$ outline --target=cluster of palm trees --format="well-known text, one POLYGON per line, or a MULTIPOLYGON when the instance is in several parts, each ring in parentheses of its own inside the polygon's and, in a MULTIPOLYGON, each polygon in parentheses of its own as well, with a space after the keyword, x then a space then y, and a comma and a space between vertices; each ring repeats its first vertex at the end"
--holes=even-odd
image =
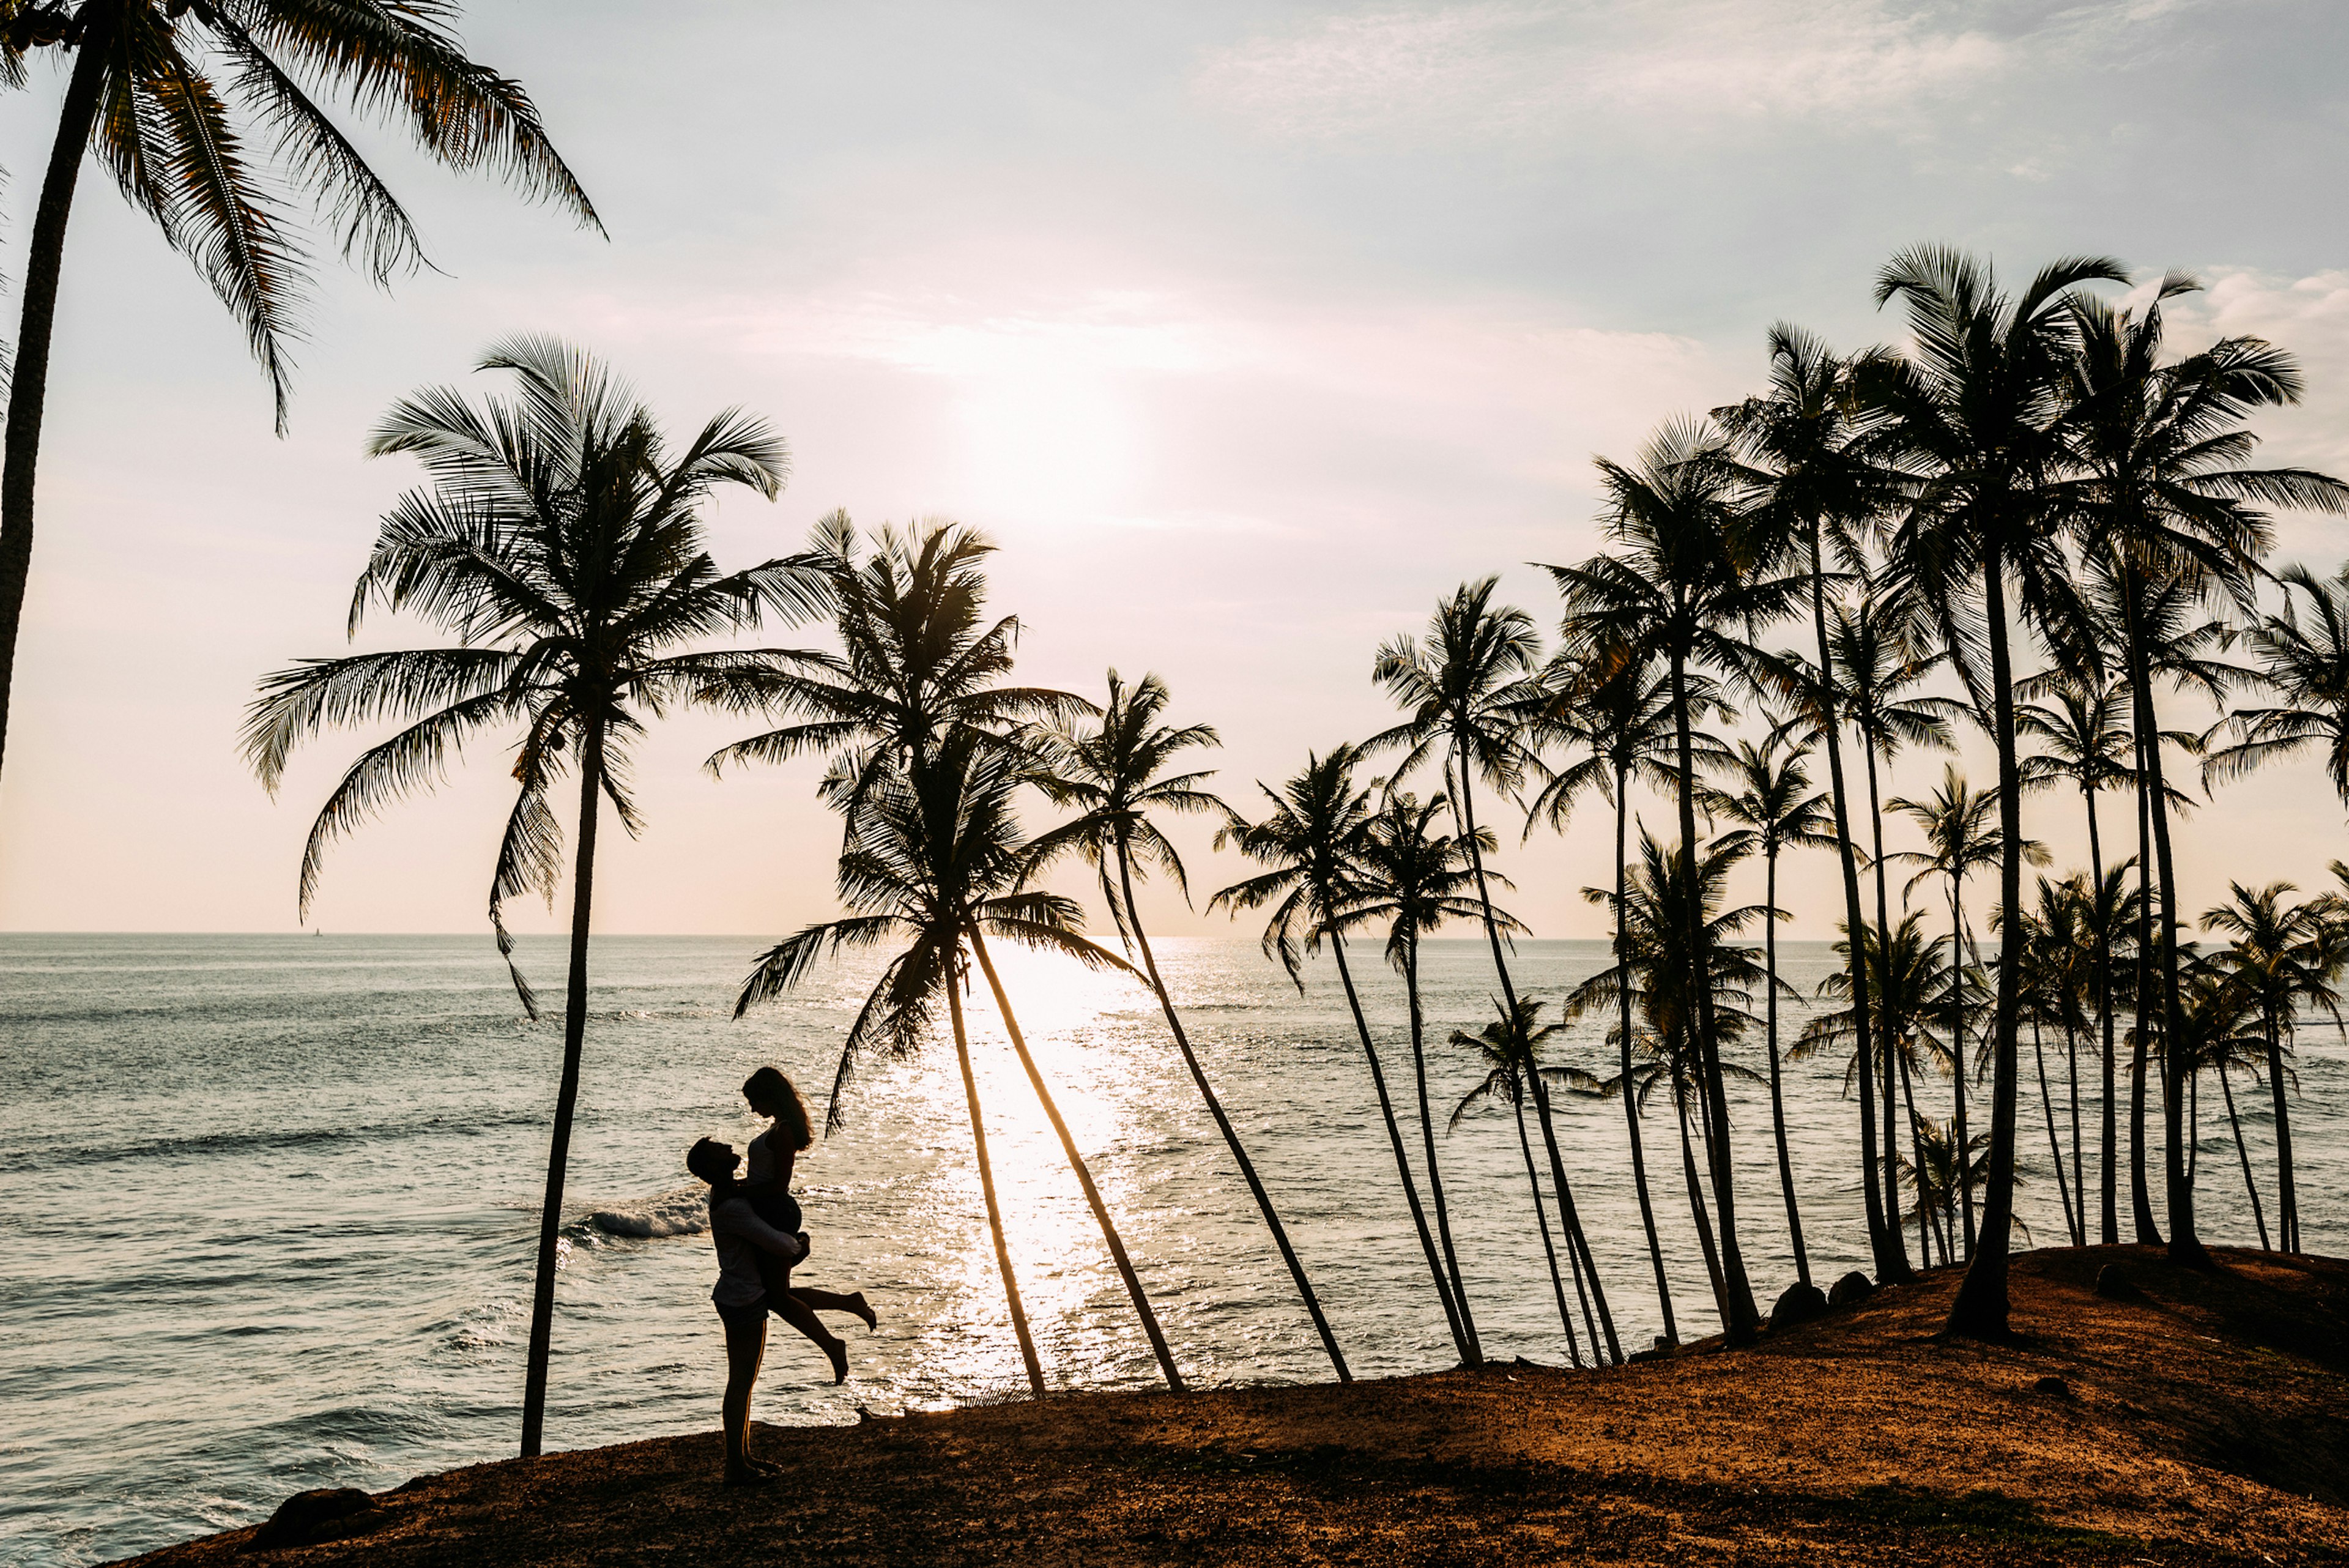
POLYGON ((1840 358, 1794 327, 1773 331, 1768 390, 1660 432, 1632 463, 1599 462, 1607 548, 1547 572, 1561 597, 1556 645, 1486 577, 1444 597, 1423 633, 1380 648, 1371 672, 1401 711, 1392 729, 1319 753, 1245 810, 1207 790, 1211 728, 1169 724, 1164 684, 1110 676, 1102 701, 1012 682, 1018 621, 986 609, 986 538, 952 524, 864 535, 836 512, 798 553, 722 575, 703 547, 699 504, 727 484, 775 494, 787 464, 780 439, 740 410, 719 414, 680 448, 605 369, 559 342, 517 339, 481 361, 514 378, 511 398, 422 390, 391 410, 372 450, 418 455, 430 480, 388 514, 351 607, 412 612, 455 633, 459 646, 306 660, 264 680, 243 740, 273 787, 298 742, 333 724, 401 725, 353 763, 316 821, 301 874, 306 905, 326 846, 398 794, 430 785, 468 736, 514 732, 516 793, 487 898, 502 952, 506 898, 557 891, 565 855, 551 790, 576 770, 571 962, 525 1397, 525 1453, 540 1443, 567 1137, 584 1040, 595 837, 604 807, 636 832, 627 753, 655 717, 696 703, 757 726, 709 760, 711 772, 815 757, 840 829, 839 918, 802 929, 758 957, 737 1013, 784 994, 835 954, 874 955, 878 976, 842 1044, 827 1118, 837 1124, 863 1065, 952 1040, 1008 1313, 1032 1390, 1046 1387, 996 1196, 962 999, 981 979, 1101 1230, 1168 1386, 1184 1383, 1148 1294, 1022 1033, 989 943, 1042 949, 1146 984, 1341 1380, 1345 1356, 1158 966, 1134 892, 1153 872, 1189 893, 1169 818, 1199 815, 1256 868, 1207 906, 1264 919, 1262 947, 1293 981, 1326 948, 1361 1045, 1433 1293, 1464 1363, 1484 1356, 1438 1155, 1429 1035, 1484 1069, 1449 1125, 1490 1104, 1511 1113, 1569 1353, 1619 1362, 1625 1353, 1578 1206, 1555 1096, 1618 1098, 1666 1338, 1679 1334, 1648 1161, 1647 1115, 1665 1106, 1718 1320, 1733 1345, 1761 1329, 1733 1177, 1732 1084, 1764 1085, 1798 1282, 1811 1281, 1781 1088, 1787 1064, 1836 1050, 1857 1110, 1853 1162, 1879 1282, 1938 1260, 1968 1264, 1950 1327, 2004 1333, 2026 1026, 2068 1231, 2114 1241, 2125 1167, 2137 1241, 2160 1241, 2147 1169, 2158 1154, 2172 1255, 2204 1262, 2192 1208, 2202 1076, 2216 1074, 2231 1126, 2234 1073, 2266 1083, 2277 1119, 2276 1246, 2299 1244, 2286 1109, 2296 1020, 2330 1007, 2349 946, 2349 888, 2290 905, 2291 886, 2237 889, 2201 922, 2230 941, 2207 954, 2185 939, 2170 839, 2190 761, 2207 786, 2313 746, 2349 804, 2349 579, 2265 571, 2271 508, 2349 505, 2349 485, 2305 470, 2251 467, 2250 414, 2300 394, 2291 358, 2247 337, 2166 356, 2162 306, 2192 285, 2170 276, 2128 309, 2088 291, 2127 279, 2107 260, 2059 262, 2011 296, 1972 258, 1929 249, 1894 258, 1877 293, 1909 308, 1910 345, 1840 358), (1611 964, 1561 998, 1519 989, 1494 822, 1564 831, 1593 794, 1612 812, 1611 964), (1843 894, 1842 963, 1790 1039, 1775 938, 1782 857, 1832 849, 1843 894), (1475 1030, 1430 1023, 1421 991, 1423 941, 1455 921, 1475 926, 1493 964, 1493 1016, 1475 1030), (2060 790, 2085 810, 2090 865, 2023 890, 2025 794, 2060 790), (1929 795, 1886 797, 1884 772, 1905 748, 1948 749, 1971 725, 1996 748, 1996 785, 1977 793, 1952 766, 1929 795), (1403 987, 1412 1082, 1391 1082, 1349 943, 1374 936, 1403 987), (1607 1075, 1544 1061, 1552 1042, 1583 1019, 1604 1027, 1607 1075), (1081 903, 1046 883, 1071 858, 1087 867, 1118 945, 1088 937, 1081 903), (833 649, 743 646, 759 626, 828 623, 833 649), (2098 805, 2109 794, 2135 805, 2136 853, 2111 852, 2098 805), (2183 691, 2223 703, 2201 730, 2178 729, 2161 699, 2183 691), (1638 789, 1669 800, 1673 833, 1633 826, 1638 789), (2097 1138, 2083 1137, 2082 1045, 2104 1107, 2097 1138), (1914 822, 1923 848, 1887 851, 1887 817, 1914 822), (1758 861, 1763 900, 1735 904, 1730 880, 1758 861), (1030 834, 1022 794, 1040 796, 1061 818, 1030 834))

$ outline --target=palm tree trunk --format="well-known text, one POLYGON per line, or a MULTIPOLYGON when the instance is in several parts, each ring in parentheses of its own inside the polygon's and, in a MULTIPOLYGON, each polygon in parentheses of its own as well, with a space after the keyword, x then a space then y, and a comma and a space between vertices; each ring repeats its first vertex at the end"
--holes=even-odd
POLYGON ((98 0, 80 10, 83 26, 36 207, 26 261, 19 333, 16 341, 4 442, 0 442, 0 759, 5 756, 16 649, 29 578, 35 524, 35 482, 65 240, 78 173, 94 126, 119 6, 117 0, 98 0))
POLYGON ((985 976, 1015 1052, 1062 1147, 1064 1154, 1103 1235, 1109 1251, 1137 1313, 1157 1363, 1171 1390, 1183 1393, 1185 1386, 1157 1320, 1098 1189, 1029 1049, 979 931, 974 924, 965 929, 985 976))
POLYGON ((2199 1071, 2192 1071, 2187 1076, 2188 1117, 2187 1171, 2189 1183, 2194 1182, 2199 1173, 2199 1071))
POLYGON ((1878 1181, 1875 1127, 1875 1074, 1870 1000, 1864 937, 1866 925, 1851 833, 1831 649, 1825 613, 1825 592, 1819 524, 1814 518, 1807 528, 1813 618, 1818 659, 1820 727, 1828 755, 1833 815, 1845 900, 1858 1094, 1863 1197, 1872 1259, 1879 1283, 1890 1283, 1909 1276, 1896 1215, 1888 1224, 1878 1181))
POLYGON ((1046 1392, 1040 1364, 1012 1266, 992 1175, 979 1098, 968 1044, 968 1034, 962 1004, 960 978, 950 973, 946 982, 953 1035, 973 1137, 974 1149, 988 1228, 1005 1291, 1010 1319, 1030 1386, 1032 1398, 1044 1399, 1046 1392))
MULTIPOLYGON (((1898 1056, 1899 1073, 1899 1086, 1908 1116, 1915 1169, 1926 1169, 1926 1155, 1922 1137, 1922 1125, 1914 1102, 1910 1052, 1904 1050, 1898 1056)), ((1930 1263, 1932 1253, 1932 1238, 1928 1232, 1928 1206, 1920 1202, 1918 1217, 1920 1234, 1920 1261, 1930 1263)), ((1942 1236, 1940 1250, 1946 1262, 1951 1250, 1948 1237, 1942 1236)), ((1942 1217, 1936 1211, 1931 1220, 1938 1230, 1942 1217)))
POLYGON ((2271 1014, 2266 1033, 2266 1051, 2276 1129, 2279 1185, 2279 1232, 2284 1251, 2296 1253, 2302 1250, 2292 1170, 2292 1159, 2286 1084, 2281 1049, 2280 1030, 2271 1014))
POLYGON ((2230 1123, 2254 1217, 2261 1250, 2271 1251, 2262 1207, 2241 1131, 2226 1065, 2222 1061, 2219 1073, 2230 1123))
POLYGON ((2070 1013, 2070 1003, 2067 998, 2065 1021, 2067 1087, 2071 1123, 2071 1147, 2073 1190, 2076 1196, 2077 1223, 2075 1230, 2074 1245, 2083 1247, 2087 1245, 2086 1192, 2084 1182, 2077 1056, 2077 1032, 2070 1013))
POLYGON ((1395 1116, 1387 1085, 1346 960, 1342 936, 1332 929, 1329 936, 1345 993, 1368 1064, 1397 1166, 1399 1179, 1456 1349, 1464 1364, 1469 1350, 1436 1245, 1426 1220, 1415 1182, 1409 1168, 1405 1145, 1395 1116))
POLYGON ((1423 1044, 1423 1013, 1417 977, 1418 943, 1413 938, 1405 950, 1404 971, 1417 1100, 1432 1202, 1435 1211, 1438 1238, 1467 1348, 1464 1359, 1469 1366, 1481 1366, 1484 1360, 1448 1222, 1448 1210, 1440 1177, 1429 1101, 1423 1044))
MULTIPOLYGON (((1719 1227, 1722 1276, 1730 1313, 1724 1328, 1730 1346, 1752 1345, 1758 1336, 1760 1317, 1743 1260, 1736 1231, 1733 1162, 1730 1144, 1724 1076, 1722 1070, 1710 973, 1692 975, 1702 1078, 1701 1090, 1706 1098, 1709 1166, 1719 1227)), ((1676 793, 1682 850, 1690 883, 1687 940, 1692 961, 1702 965, 1703 918, 1699 887, 1693 802, 1695 779, 1683 650, 1675 646, 1670 664, 1679 770, 1676 793)))
POLYGON ((1683 1173, 1692 1217, 1720 1321, 1725 1328, 1730 1319, 1726 1292, 1689 1134, 1687 1109, 1682 1099, 1678 1084, 1673 1088, 1683 1161, 1683 1173))
POLYGON ((2033 1047, 2047 1134, 2063 1209, 2067 1237, 2078 1244, 2079 1227, 2075 1222, 2070 1190, 2066 1180, 2063 1150, 2059 1141, 2044 1062, 2043 1035, 2040 1021, 2034 1017, 2032 1024, 2033 1047))
POLYGON ((2139 1245, 2162 1245, 2151 1206, 2146 1164, 2146 1107, 2154 986, 2150 973, 2155 956, 2151 932, 2155 901, 2150 881, 2153 862, 2147 776, 2144 760, 2144 737, 2140 728, 2133 737, 2137 759, 2138 936, 2135 963, 2134 1030, 2131 1055, 2131 1191, 2134 1235, 2139 1245))
POLYGON ((1122 836, 1116 845, 1120 879, 1128 919, 1153 990, 1159 1001, 1182 1058, 1249 1189, 1340 1383, 1353 1380, 1316 1295, 1264 1185, 1195 1054, 1178 1013, 1164 985, 1133 899, 1127 845, 1122 836))
MULTIPOLYGON (((1577 1367, 1584 1366, 1572 1314, 1568 1307, 1541 1198, 1537 1173, 1526 1127, 1521 1094, 1512 1101, 1531 1197, 1561 1320, 1568 1340, 1570 1357, 1577 1367)), ((1598 1349, 1594 1341, 1594 1357, 1598 1349)))
POLYGON ((1775 957, 1775 870, 1778 846, 1773 842, 1766 857, 1765 887, 1765 1028, 1773 1122, 1781 1182, 1787 1214, 1790 1239, 1800 1284, 1810 1285, 1811 1280, 1791 1166, 1791 1158, 1782 1099, 1780 1055, 1778 1046, 1778 1003, 1775 957))
MULTIPOLYGON (((1460 763, 1458 794, 1464 838, 1477 887, 1483 922, 1510 1019, 1516 1018, 1516 996, 1503 950, 1478 842, 1467 757, 1454 743, 1460 763)), ((1571 1251, 1578 1249, 1588 1263, 1590 1254, 1581 1231, 1554 1128, 1549 1098, 1538 1067, 1531 1067, 1526 1075, 1535 1100, 1537 1117, 1551 1166, 1554 1192, 1560 1218, 1560 1230, 1571 1251)), ((1619 1364, 1623 1360, 1601 1285, 1592 1265, 1590 1282, 1613 1358, 1619 1364)))
POLYGON ((1613 953, 1619 978, 1619 1056, 1636 1192, 1657 1286, 1665 1341, 1678 1344, 1672 1303, 1661 1251, 1659 1231, 1645 1170, 1638 1098, 1632 1092, 1632 1039, 1631 998, 1627 951, 1625 901, 1628 769, 1619 765, 1616 770, 1615 886, 1613 953))
POLYGON ((1574 1262, 1578 1296, 1594 1346, 1594 1359, 1598 1359, 1602 1333, 1611 1360, 1619 1366, 1625 1360, 1603 1293, 1596 1267, 1569 1187, 1560 1188, 1561 1231, 1568 1244, 1570 1262, 1574 1262), (1598 1323, 1591 1322, 1594 1299, 1600 1317, 1598 1323))
MULTIPOLYGON (((1877 914, 1875 929, 1877 944, 1889 964, 1889 927, 1876 747, 1863 722, 1861 732, 1870 824, 1877 914)), ((1909 1052, 1886 1043, 1881 1109, 1884 1157, 1883 1177, 1888 1211, 1897 1215, 1899 1209, 1897 1161, 1899 1103, 1894 1058, 1897 1053, 1900 1082, 1906 1082, 1909 1052)), ((1920 1266, 1931 1266, 1930 1252, 1920 1258, 1920 1266)))
MULTIPOLYGON (((2022 945, 2010 929, 2001 940, 1993 1016, 1992 1109, 1985 1197, 1974 1254, 1952 1303, 1947 1327, 1951 1334, 2003 1338, 2008 1332, 2009 1304, 2007 1280, 2014 1186, 2019 1066, 2017 1044, 2022 945)), ((2014 919, 2021 909, 2022 828, 2013 691, 2002 551, 1993 536, 1983 552, 1984 607, 1991 660, 1992 717, 1997 752, 2001 851, 1999 907, 2014 919)), ((1957 1151, 1961 1167, 1970 1161, 1970 1149, 1957 1151)))
POLYGON ((1961 914, 1961 876, 1951 877, 1952 952, 1952 1024, 1951 1034, 1954 1132, 1961 1156, 1959 1161, 1960 1208, 1966 1256, 1971 1259, 1975 1247, 1974 1200, 1969 1159, 1962 1158, 1969 1136, 1966 1088, 1966 1058, 1962 983, 1965 954, 1963 949, 1966 933, 1961 914))
POLYGON ((2085 789, 2095 908, 2098 915, 2095 940, 2096 975, 2102 1051, 2100 1214, 2100 1241, 2106 1246, 2118 1242, 2117 1199, 2117 1123, 2116 1034, 2112 1003, 2110 928, 2100 909, 2105 885, 2095 788, 2085 789))
POLYGON ((521 1456, 527 1459, 541 1454, 551 1351, 552 1324, 559 1256, 562 1204, 583 1054, 588 997, 589 952, 598 811, 603 783, 605 737, 602 722, 590 720, 582 741, 581 780, 565 1013, 564 1058, 553 1126, 543 1207, 525 1376, 521 1456))
POLYGON ((2136 719, 2140 727, 2160 898, 2159 971, 2165 1048, 2163 1055, 2166 1195, 2169 1229, 2168 1256, 2172 1262, 2192 1267, 2209 1267, 2209 1260, 2197 1232, 2193 1210, 2193 1189, 2184 1167, 2184 1054, 2170 1047, 2183 1037, 2177 939, 2178 925, 2173 858, 2158 728, 2136 587, 2136 570, 2130 566, 2125 597, 2136 719))

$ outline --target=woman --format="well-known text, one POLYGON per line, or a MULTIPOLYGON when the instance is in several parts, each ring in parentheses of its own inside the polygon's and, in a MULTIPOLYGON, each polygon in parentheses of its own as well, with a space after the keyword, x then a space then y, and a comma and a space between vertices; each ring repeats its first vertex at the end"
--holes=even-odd
POLYGON ((735 1176, 740 1159, 730 1145, 704 1137, 692 1147, 686 1159, 688 1171, 709 1185, 710 1222, 720 1266, 719 1279, 710 1293, 726 1334, 729 1373, 722 1407, 725 1439, 724 1485, 757 1485, 775 1469, 751 1458, 747 1446, 750 1401, 762 1357, 770 1301, 760 1276, 756 1259, 765 1254, 794 1262, 805 1252, 802 1243, 772 1229, 756 1215, 735 1176))
MULTIPOLYGON (((771 1228, 798 1240, 802 1259, 809 1249, 799 1205, 789 1191, 797 1155, 812 1145, 812 1121, 807 1107, 791 1080, 774 1066, 761 1066, 743 1084, 742 1092, 752 1112, 771 1119, 768 1130, 752 1140, 748 1149, 746 1180, 740 1189, 757 1216, 771 1228)), ((861 1292, 844 1295, 792 1284, 789 1276, 794 1260, 764 1251, 755 1256, 771 1310, 823 1349, 833 1365, 835 1385, 845 1380, 847 1355, 844 1344, 826 1329, 815 1314, 821 1311, 847 1313, 859 1317, 871 1331, 878 1320, 861 1292)))

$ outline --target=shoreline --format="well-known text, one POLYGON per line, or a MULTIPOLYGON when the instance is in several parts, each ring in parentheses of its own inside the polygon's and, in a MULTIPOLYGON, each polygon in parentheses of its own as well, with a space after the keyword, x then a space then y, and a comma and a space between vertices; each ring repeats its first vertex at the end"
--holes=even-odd
POLYGON ((1704 1341, 1667 1357, 1595 1373, 1506 1364, 1357 1383, 1164 1392, 1090 1393, 874 1418, 852 1428, 758 1428, 759 1453, 784 1469, 767 1488, 722 1490, 715 1431, 481 1465, 417 1479, 313 1530, 308 1545, 256 1549, 248 1527, 129 1560, 153 1568, 254 1561, 596 1564, 822 1557, 825 1562, 1402 1563, 1531 1559, 1609 1563, 2349 1563, 2349 1262, 2221 1248, 2216 1275, 2173 1270, 2154 1248, 2036 1251, 2016 1258, 2012 1285, 2021 1344, 1996 1346, 1935 1337, 1960 1271, 1943 1268, 1733 1354, 1704 1341))

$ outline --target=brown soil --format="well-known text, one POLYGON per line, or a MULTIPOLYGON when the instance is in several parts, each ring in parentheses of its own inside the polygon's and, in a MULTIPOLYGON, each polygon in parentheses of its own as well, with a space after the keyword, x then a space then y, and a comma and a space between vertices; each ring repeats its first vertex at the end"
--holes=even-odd
MULTIPOLYGON (((788 1472, 762 1490, 720 1490, 715 1432, 471 1468, 411 1481, 337 1526, 348 1538, 257 1554, 300 1564, 823 1563, 2349 1563, 2349 1262, 2227 1251, 2219 1273, 2178 1272, 2148 1249, 2033 1252, 2013 1267, 2014 1345, 1937 1340, 1957 1275, 1943 1270, 1735 1354, 1709 1346, 1601 1374, 1505 1366, 1364 1383, 1166 1395, 1097 1394, 882 1419, 850 1428, 759 1428, 760 1451, 788 1472), (2098 1296, 2094 1282, 2105 1264, 2117 1264, 2144 1292, 2133 1302, 2098 1296)), ((138 1560, 156 1567, 248 1562, 249 1529, 196 1541, 138 1560)))

